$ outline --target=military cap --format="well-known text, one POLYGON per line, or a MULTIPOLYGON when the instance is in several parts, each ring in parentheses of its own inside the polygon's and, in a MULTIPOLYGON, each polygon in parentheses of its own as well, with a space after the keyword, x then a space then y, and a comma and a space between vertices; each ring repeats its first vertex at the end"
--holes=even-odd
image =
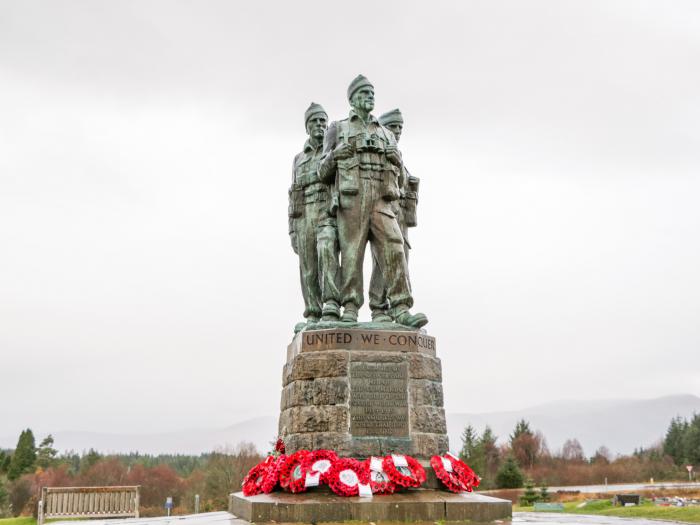
POLYGON ((312 102, 306 111, 304 116, 305 118, 305 127, 311 117, 316 114, 321 113, 328 119, 328 116, 324 108, 319 104, 312 102))
POLYGON ((348 100, 350 100, 355 92, 360 88, 368 86, 373 88, 373 86, 367 78, 360 74, 351 82, 348 88, 347 92, 348 100))
POLYGON ((402 115, 398 108, 387 112, 381 115, 378 119, 379 123, 385 126, 392 123, 399 123, 403 124, 404 122, 402 115))

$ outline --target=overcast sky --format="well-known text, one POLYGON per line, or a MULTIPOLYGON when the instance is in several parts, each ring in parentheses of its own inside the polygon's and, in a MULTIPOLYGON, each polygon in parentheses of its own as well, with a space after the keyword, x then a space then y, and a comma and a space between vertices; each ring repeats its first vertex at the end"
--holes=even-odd
POLYGON ((412 230, 411 274, 417 310, 427 313, 443 366, 447 412, 509 410, 558 399, 642 398, 700 390, 700 3, 693 1, 514 1, 332 2, 130 1, 1 1, 0 17, 0 435, 14 435, 27 426, 43 432, 69 429, 136 433, 219 426, 278 411, 285 349, 303 310, 296 259, 287 236, 287 194, 293 157, 306 141, 302 114, 312 100, 325 106, 333 120, 347 116, 346 85, 361 72, 376 86, 376 114, 399 106, 406 120, 401 147, 408 168, 421 179, 419 227, 412 230))

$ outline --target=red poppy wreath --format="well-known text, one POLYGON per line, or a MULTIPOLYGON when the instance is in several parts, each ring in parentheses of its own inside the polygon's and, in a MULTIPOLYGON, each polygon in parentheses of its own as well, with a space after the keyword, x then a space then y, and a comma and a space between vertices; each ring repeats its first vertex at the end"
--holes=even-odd
MULTIPOLYGON (((406 460, 407 466, 396 466, 394 456, 391 455, 384 458, 383 463, 383 469, 394 483, 402 487, 419 487, 426 479, 426 474, 424 469, 416 459, 409 456, 403 456, 406 460)), ((397 460, 402 456, 395 456, 397 460)))
POLYGON ((294 493, 306 491, 305 479, 306 477, 306 472, 303 467, 304 461, 310 452, 306 450, 300 450, 286 457, 279 470, 279 475, 280 485, 284 488, 294 493))
POLYGON ((370 486, 373 494, 390 494, 394 493, 396 489, 396 485, 386 473, 383 469, 382 463, 384 458, 380 457, 376 457, 374 458, 378 468, 372 469, 372 456, 365 461, 365 463, 370 472, 370 486))
POLYGON ((242 484, 242 491, 245 496, 251 496, 264 492, 269 493, 276 484, 276 472, 275 465, 276 461, 273 456, 268 456, 264 461, 253 467, 245 477, 242 484), (269 478, 275 478, 271 488, 269 478))
POLYGON ((337 454, 331 450, 320 449, 309 453, 304 460, 303 469, 312 474, 320 474, 320 483, 328 483, 328 477, 333 464, 338 460, 337 454))
POLYGON ((328 479, 328 483, 333 492, 341 496, 357 496, 359 493, 359 484, 368 485, 370 477, 369 473, 369 469, 365 463, 351 458, 344 458, 335 461, 329 473, 328 479))

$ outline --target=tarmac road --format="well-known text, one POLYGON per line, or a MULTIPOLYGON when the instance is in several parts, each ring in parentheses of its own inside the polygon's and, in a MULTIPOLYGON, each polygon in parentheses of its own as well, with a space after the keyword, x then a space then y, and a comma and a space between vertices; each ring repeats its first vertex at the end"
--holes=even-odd
POLYGON ((673 523, 684 523, 667 520, 653 520, 641 518, 625 518, 595 515, 581 515, 561 513, 553 513, 541 512, 537 513, 525 512, 513 512, 512 525, 540 524, 553 525, 659 525, 673 523))

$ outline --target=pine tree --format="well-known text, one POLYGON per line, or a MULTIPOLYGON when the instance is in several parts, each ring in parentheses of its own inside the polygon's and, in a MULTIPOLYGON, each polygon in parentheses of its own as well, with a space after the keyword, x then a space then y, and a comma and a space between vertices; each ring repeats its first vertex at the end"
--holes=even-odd
POLYGON ((534 482, 529 478, 525 483, 525 491, 520 498, 520 506, 533 506, 535 502, 539 500, 539 496, 534 487, 534 482))
POLYGON ((8 470, 7 476, 9 480, 15 480, 25 473, 32 472, 34 468, 36 460, 36 456, 35 439, 31 429, 26 429, 20 433, 17 445, 13 454, 8 470))
POLYGON ((80 471, 85 472, 102 458, 101 454, 91 448, 87 453, 88 454, 83 455, 80 461, 80 471))
POLYGON ((700 463, 700 415, 695 414, 689 423, 685 427, 682 440, 682 444, 683 456, 682 460, 690 464, 696 464, 700 463))
POLYGON ((546 502, 550 501, 550 495, 548 491, 548 489, 545 485, 541 485, 540 490, 539 501, 546 502))
POLYGON ((515 460, 512 456, 508 456, 496 475, 496 484, 498 488, 519 488, 523 486, 523 475, 518 466, 515 460))
POLYGON ((510 437, 511 444, 516 439, 522 435, 528 434, 529 435, 534 435, 534 434, 530 427, 528 422, 524 419, 522 419, 517 422, 514 430, 510 437))
POLYGON ((461 437, 462 441, 462 447, 458 457, 466 463, 471 464, 475 458, 478 441, 478 437, 474 429, 471 425, 467 425, 464 430, 461 437))
POLYGON ((672 419, 663 442, 663 452, 671 457, 676 465, 682 465, 684 457, 683 437, 688 426, 688 423, 677 416, 676 418, 672 419))
POLYGON ((58 451, 53 448, 54 440, 51 434, 50 434, 42 440, 37 451, 36 465, 44 469, 49 468, 54 462, 58 451))

